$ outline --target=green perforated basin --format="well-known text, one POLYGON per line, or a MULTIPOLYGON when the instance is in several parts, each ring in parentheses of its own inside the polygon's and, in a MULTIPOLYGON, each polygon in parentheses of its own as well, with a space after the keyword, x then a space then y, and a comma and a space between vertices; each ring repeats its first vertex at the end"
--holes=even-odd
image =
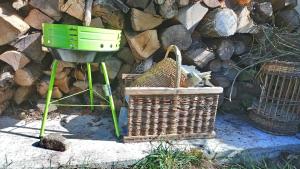
POLYGON ((121 30, 116 30, 97 28, 81 26, 73 25, 57 24, 53 24, 43 23, 43 33, 42 44, 47 47, 54 48, 68 49, 73 50, 87 51, 110 52, 119 50, 121 35, 121 30))

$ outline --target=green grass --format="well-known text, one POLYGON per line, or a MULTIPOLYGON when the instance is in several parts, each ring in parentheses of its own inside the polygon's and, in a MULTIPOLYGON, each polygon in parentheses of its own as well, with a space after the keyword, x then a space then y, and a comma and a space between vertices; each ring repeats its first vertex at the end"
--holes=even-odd
POLYGON ((152 150, 151 151, 146 157, 136 163, 132 168, 135 169, 186 169, 190 168, 194 165, 200 165, 200 164, 202 157, 202 152, 194 150, 190 151, 183 151, 172 146, 165 144, 160 144, 160 145, 152 150))

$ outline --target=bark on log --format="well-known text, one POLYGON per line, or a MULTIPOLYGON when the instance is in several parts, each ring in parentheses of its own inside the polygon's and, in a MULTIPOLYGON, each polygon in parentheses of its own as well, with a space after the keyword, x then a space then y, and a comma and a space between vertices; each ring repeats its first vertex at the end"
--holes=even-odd
POLYGON ((101 17, 102 21, 110 27, 116 29, 123 29, 124 25, 124 17, 123 13, 119 10, 115 8, 112 1, 108 2, 105 3, 101 1, 98 1, 93 3, 92 15, 96 17, 101 17))
POLYGON ((274 11, 276 11, 280 10, 284 8, 292 9, 297 6, 297 0, 271 0, 271 1, 274 11))
POLYGON ((233 42, 229 39, 225 39, 221 40, 218 40, 216 41, 217 47, 216 51, 217 55, 220 59, 224 61, 229 60, 230 60, 230 59, 233 55, 235 49, 234 46, 233 42))
POLYGON ((183 53, 184 59, 185 59, 190 63, 200 68, 204 68, 207 64, 210 61, 216 58, 213 52, 209 51, 207 47, 202 44, 192 44, 192 45, 188 50, 183 53))
POLYGON ((237 24, 238 20, 236 15, 234 11, 230 9, 226 8, 222 9, 221 8, 217 8, 212 11, 209 12, 203 19, 201 23, 198 28, 197 28, 201 35, 205 36, 206 37, 225 37, 233 35, 236 32, 237 28, 237 24))
POLYGON ((163 21, 163 19, 159 16, 153 16, 152 14, 146 13, 137 9, 133 8, 131 10, 131 22, 132 28, 136 31, 143 31, 147 30, 152 29, 160 25, 163 21))
POLYGON ((12 7, 17 10, 18 10, 28 5, 28 1, 30 0, 16 0, 12 3, 12 7))
POLYGON ((19 52, 15 51, 8 51, 4 52, 4 53, 0 55, 0 60, 4 61, 5 62, 11 66, 15 71, 21 68, 22 68, 27 65, 30 61, 25 55, 19 52))
POLYGON ((131 7, 134 8, 140 8, 145 9, 149 3, 151 1, 149 0, 127 0, 126 4, 131 7))
POLYGON ((213 72, 220 72, 222 68, 222 61, 219 59, 216 59, 212 60, 212 61, 208 63, 207 68, 209 70, 213 72))
POLYGON ((120 50, 119 51, 117 54, 117 57, 123 61, 124 62, 128 64, 133 65, 135 62, 134 56, 133 55, 130 49, 131 48, 125 47, 120 50))
POLYGON ((110 58, 110 59, 105 61, 106 67, 107 67, 107 71, 109 78, 109 79, 114 80, 118 74, 118 73, 120 70, 122 63, 118 58, 114 57, 110 58))
POLYGON ((192 40, 190 32, 182 25, 174 25, 172 26, 167 28, 162 32, 160 37, 161 39, 162 46, 165 50, 166 49, 171 45, 175 45, 181 50, 186 50, 191 46, 192 42, 192 40))
POLYGON ((28 100, 28 98, 32 95, 34 90, 33 86, 22 86, 18 87, 14 94, 14 102, 19 105, 20 104, 27 100, 28 100))
POLYGON ((223 75, 213 75, 211 81, 215 86, 219 86, 225 88, 229 87, 231 84, 230 80, 225 76, 223 75))
POLYGON ((46 53, 42 51, 41 38, 41 33, 33 33, 35 34, 31 34, 21 39, 16 42, 11 43, 12 46, 18 50, 18 51, 23 53, 32 60, 37 63, 41 63, 46 54, 46 53))
POLYGON ((42 74, 41 65, 39 64, 34 63, 30 63, 29 65, 23 68, 16 71, 15 76, 15 80, 16 84, 20 85, 21 86, 32 86, 35 82, 41 75, 42 74))
POLYGON ((275 20, 276 26, 283 27, 285 27, 291 32, 295 30, 299 27, 300 27, 300 16, 296 10, 294 9, 286 9, 288 10, 283 10, 278 12, 275 17, 275 20))
POLYGON ((179 7, 183 7, 189 5, 189 2, 191 1, 187 0, 176 0, 176 2, 178 6, 179 7))
POLYGON ((147 30, 147 31, 137 34, 129 32, 125 32, 126 37, 129 45, 133 54, 136 58, 137 59, 144 60, 151 56, 152 54, 160 48, 160 43, 158 39, 157 32, 156 30, 147 30))
POLYGON ((42 23, 52 23, 55 21, 49 17, 38 10, 36 9, 32 9, 29 13, 27 17, 23 20, 32 27, 36 29, 41 30, 42 28, 42 23))
POLYGON ((70 78, 67 76, 63 77, 65 78, 60 79, 56 79, 55 82, 55 86, 57 86, 60 90, 61 91, 66 94, 68 94, 70 90, 70 78))
POLYGON ((273 14, 273 10, 271 2, 264 2, 260 3, 256 3, 254 6, 254 10, 252 12, 252 17, 256 23, 262 23, 260 24, 266 23, 271 21, 273 14))
POLYGON ((0 33, 0 46, 7 44, 12 41, 24 34, 28 31, 30 27, 29 26, 26 22, 24 22, 20 16, 19 16, 12 10, 8 4, 0 4, 0 26, 1 24, 0 33))
POLYGON ((42 11, 50 17, 57 21, 59 21, 61 19, 62 15, 60 11, 59 10, 59 1, 61 0, 30 0, 29 4, 35 8, 40 9, 38 10, 42 11))
POLYGON ((166 19, 170 19, 174 17, 178 14, 178 8, 176 2, 176 0, 165 0, 164 3, 159 6, 159 12, 162 17, 166 19))
POLYGON ((83 69, 77 68, 73 71, 73 77, 77 80, 81 80, 82 81, 87 80, 87 75, 86 77, 85 71, 81 70, 83 69))
POLYGON ((203 0, 203 3, 210 8, 216 8, 221 6, 220 2, 218 1, 220 0, 203 0))

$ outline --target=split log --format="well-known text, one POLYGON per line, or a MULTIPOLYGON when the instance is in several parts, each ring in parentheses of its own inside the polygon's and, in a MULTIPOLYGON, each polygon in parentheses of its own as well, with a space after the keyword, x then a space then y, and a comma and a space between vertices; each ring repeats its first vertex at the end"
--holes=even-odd
POLYGON ((152 29, 160 25, 163 21, 163 19, 159 16, 153 16, 152 14, 146 13, 137 9, 133 8, 131 10, 131 22, 132 28, 136 31, 143 31, 147 30, 152 29))
POLYGON ((4 53, 0 55, 0 60, 4 61, 5 62, 11 66, 15 71, 22 68, 27 65, 30 61, 25 55, 19 52, 15 51, 8 51, 4 52, 4 53))
POLYGON ((35 8, 40 9, 38 10, 42 11, 50 17, 57 21, 59 21, 61 19, 62 15, 60 11, 59 10, 59 1, 62 1, 60 0, 30 0, 29 4, 35 8))
POLYGON ((211 11, 203 18, 201 23, 197 29, 200 33, 202 35, 206 37, 225 37, 233 35, 236 32, 237 28, 237 24, 238 20, 236 15, 234 11, 230 9, 226 8, 222 9, 218 8, 211 11))
POLYGON ((149 3, 151 1, 149 0, 127 0, 126 4, 131 7, 134 8, 140 8, 145 9, 149 3))
POLYGON ((117 57, 123 61, 124 62, 128 64, 133 65, 135 61, 134 58, 134 57, 130 49, 131 48, 126 47, 122 48, 122 49, 118 51, 117 56, 117 57))
POLYGON ((65 78, 60 79, 56 79, 55 82, 55 86, 57 86, 60 90, 61 91, 66 94, 69 93, 70 89, 70 78, 67 76, 63 77, 65 78))
MULTIPOLYGON (((75 68, 75 64, 73 63, 63 61, 59 61, 57 65, 57 73, 60 72, 64 71, 65 68, 75 68)), ((51 67, 52 69, 52 66, 51 67)))
POLYGON ((88 85, 87 81, 76 81, 73 83, 73 87, 74 86, 82 90, 84 90, 88 88, 88 85))
POLYGON ((183 7, 189 5, 189 2, 191 1, 187 0, 176 0, 176 2, 178 6, 179 7, 183 7))
POLYGON ((124 16, 122 12, 114 7, 114 5, 112 1, 106 2, 105 0, 105 3, 101 1, 96 1, 93 3, 92 14, 93 16, 97 17, 101 17, 102 21, 110 27, 116 29, 123 29, 124 25, 124 16))
POLYGON ((152 54, 160 48, 160 43, 158 39, 157 32, 156 30, 147 30, 147 31, 137 34, 129 32, 125 32, 125 33, 127 40, 132 52, 136 59, 144 60, 151 56, 152 54))
POLYGON ((180 9, 177 16, 176 15, 176 19, 186 27, 186 29, 191 30, 193 27, 194 29, 206 14, 208 12, 208 8, 205 7, 198 2, 190 6, 186 7, 180 9))
POLYGON ((273 14, 273 10, 271 2, 261 2, 263 3, 258 3, 254 4, 254 10, 252 12, 252 17, 256 23, 266 23, 270 21, 271 21, 273 14))
POLYGON ((207 47, 202 44, 198 43, 194 43, 188 50, 183 53, 184 59, 185 59, 190 63, 200 68, 204 68, 207 64, 210 61, 216 58, 213 52, 209 51, 207 47))
POLYGON ((203 3, 210 8, 216 8, 221 6, 221 2, 220 4, 219 0, 203 0, 203 3))
POLYGON ((182 25, 174 25, 172 26, 167 28, 162 32, 160 37, 163 48, 166 49, 171 45, 175 45, 181 50, 186 50, 191 46, 192 42, 191 33, 182 25))
POLYGON ((60 91, 58 87, 54 86, 53 89, 52 94, 52 98, 58 99, 63 97, 63 93, 60 91))
MULTIPOLYGON (((37 84, 37 91, 41 97, 46 97, 49 85, 50 77, 48 76, 42 76, 42 77, 38 83, 37 84)), ((54 87, 53 90, 52 94, 52 98, 61 98, 63 95, 61 91, 60 91, 58 87, 54 87)))
POLYGON ((27 100, 28 100, 28 99, 33 93, 34 88, 31 86, 21 86, 19 87, 18 87, 14 94, 14 99, 15 103, 19 105, 20 104, 27 100))
POLYGON ((107 72, 109 77, 109 79, 114 80, 118 74, 118 73, 120 70, 122 63, 118 58, 114 57, 111 58, 105 61, 105 63, 107 68, 107 72))
POLYGON ((17 10, 18 10, 28 5, 28 1, 30 0, 16 0, 12 3, 12 7, 17 10))
POLYGON ((216 51, 217 55, 220 59, 224 61, 226 60, 230 60, 231 56, 232 57, 235 50, 233 42, 229 39, 221 39, 223 40, 218 40, 216 41, 217 47, 216 51))
POLYGON ((29 26, 26 22, 23 21, 21 17, 20 17, 12 10, 8 4, 0 4, 0 23, 1 27, 0 32, 0 46, 7 44, 12 41, 24 34, 28 31, 30 27, 29 26))
POLYGON ((65 3, 65 0, 58 0, 60 1, 59 6, 60 11, 64 12, 80 20, 83 20, 84 16, 85 8, 85 0, 67 0, 65 3))
POLYGON ((87 80, 87 77, 85 73, 82 69, 78 68, 76 68, 73 72, 73 77, 77 80, 83 80, 81 81, 87 80))
POLYGON ((90 26, 93 27, 100 28, 104 28, 103 22, 102 21, 100 17, 95 17, 97 18, 93 18, 91 21, 90 26))
POLYGON ((37 92, 38 92, 40 96, 45 97, 47 93, 49 85, 49 82, 50 76, 42 76, 38 83, 37 84, 37 92))
POLYGON ((55 21, 49 17, 38 10, 36 9, 32 9, 29 13, 27 17, 23 20, 32 27, 36 29, 41 30, 42 28, 42 23, 52 23, 55 21))
POLYGON ((41 33, 35 33, 24 37, 16 42, 11 43, 12 46, 18 50, 18 51, 23 53, 32 60, 36 62, 37 63, 41 63, 46 54, 46 53, 42 51, 41 38, 41 33))
POLYGON ((232 41, 234 45, 234 51, 233 55, 238 56, 239 56, 245 53, 250 51, 250 48, 252 44, 252 40, 253 41, 251 36, 245 35, 237 35, 239 36, 234 36, 232 39, 232 41))
POLYGON ((213 72, 220 72, 222 68, 222 61, 219 59, 213 59, 215 60, 210 61, 207 66, 207 69, 213 72))
POLYGON ((300 16, 296 10, 294 9, 290 9, 286 10, 283 10, 278 12, 275 16, 275 20, 276 26, 283 27, 285 27, 291 32, 297 29, 300 25, 300 16))
POLYGON ((258 33, 258 26, 255 24, 250 15, 250 12, 247 7, 244 7, 239 10, 236 11, 236 13, 238 18, 237 31, 235 32, 240 33, 249 33, 253 34, 254 33, 258 33))
POLYGON ((41 75, 42 74, 41 65, 39 64, 34 63, 30 63, 29 65, 21 69, 18 69, 15 74, 15 80, 16 84, 20 85, 21 86, 32 86, 35 82, 41 75))
POLYGON ((9 101, 5 101, 7 102, 2 102, 4 103, 0 104, 0 115, 4 113, 4 112, 8 107, 10 102, 9 101))
POLYGON ((166 19, 170 19, 174 17, 178 14, 178 8, 176 2, 176 0, 165 0, 159 7, 159 12, 162 17, 166 19))
POLYGON ((276 11, 280 10, 284 8, 292 9, 296 7, 297 5, 297 0, 271 0, 272 6, 275 12, 276 11))
MULTIPOLYGON (((14 94, 14 90, 13 88, 14 84, 13 75, 9 72, 3 72, 5 73, 1 73, 0 76, 0 107, 2 106, 2 110, 3 112, 5 107, 6 109, 6 106, 4 106, 6 103, 7 102, 12 98, 14 94)), ((1 114, 1 109, 0 112, 1 114)))

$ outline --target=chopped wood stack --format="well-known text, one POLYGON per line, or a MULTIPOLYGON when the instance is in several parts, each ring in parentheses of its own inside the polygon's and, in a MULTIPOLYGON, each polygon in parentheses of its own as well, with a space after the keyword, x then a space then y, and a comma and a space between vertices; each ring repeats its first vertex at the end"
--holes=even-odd
MULTIPOLYGON (((259 33, 259 25, 274 22, 278 26, 287 27, 289 31, 300 31, 299 6, 296 1, 286 0, 258 1, 242 0, 138 0, 94 0, 92 6, 91 26, 100 28, 123 29, 123 37, 120 50, 114 53, 106 54, 105 56, 109 77, 113 84, 114 93, 119 93, 122 73, 142 73, 146 71, 154 64, 162 59, 166 48, 170 45, 176 45, 183 51, 183 63, 196 66, 200 71, 212 71, 212 82, 216 85, 224 87, 227 93, 235 76, 240 68, 236 64, 239 60, 239 56, 250 50, 252 42, 251 35, 259 33)), ((42 29, 42 23, 58 23, 83 25, 86 1, 82 0, 12 0, 0 3, 0 91, 1 95, 0 102, 0 114, 12 99, 17 104, 21 104, 27 101, 32 95, 37 93, 41 98, 46 96, 49 78, 52 59, 51 55, 47 49, 43 48, 41 44, 42 29)), ((87 88, 86 65, 73 63, 60 62, 57 71, 57 76, 53 94, 53 98, 59 98, 83 90, 87 88)), ((92 64, 94 83, 102 83, 98 64, 92 64)), ((64 51, 58 52, 71 56, 76 52, 64 51)), ((103 56, 102 53, 90 52, 89 55, 103 56)))

